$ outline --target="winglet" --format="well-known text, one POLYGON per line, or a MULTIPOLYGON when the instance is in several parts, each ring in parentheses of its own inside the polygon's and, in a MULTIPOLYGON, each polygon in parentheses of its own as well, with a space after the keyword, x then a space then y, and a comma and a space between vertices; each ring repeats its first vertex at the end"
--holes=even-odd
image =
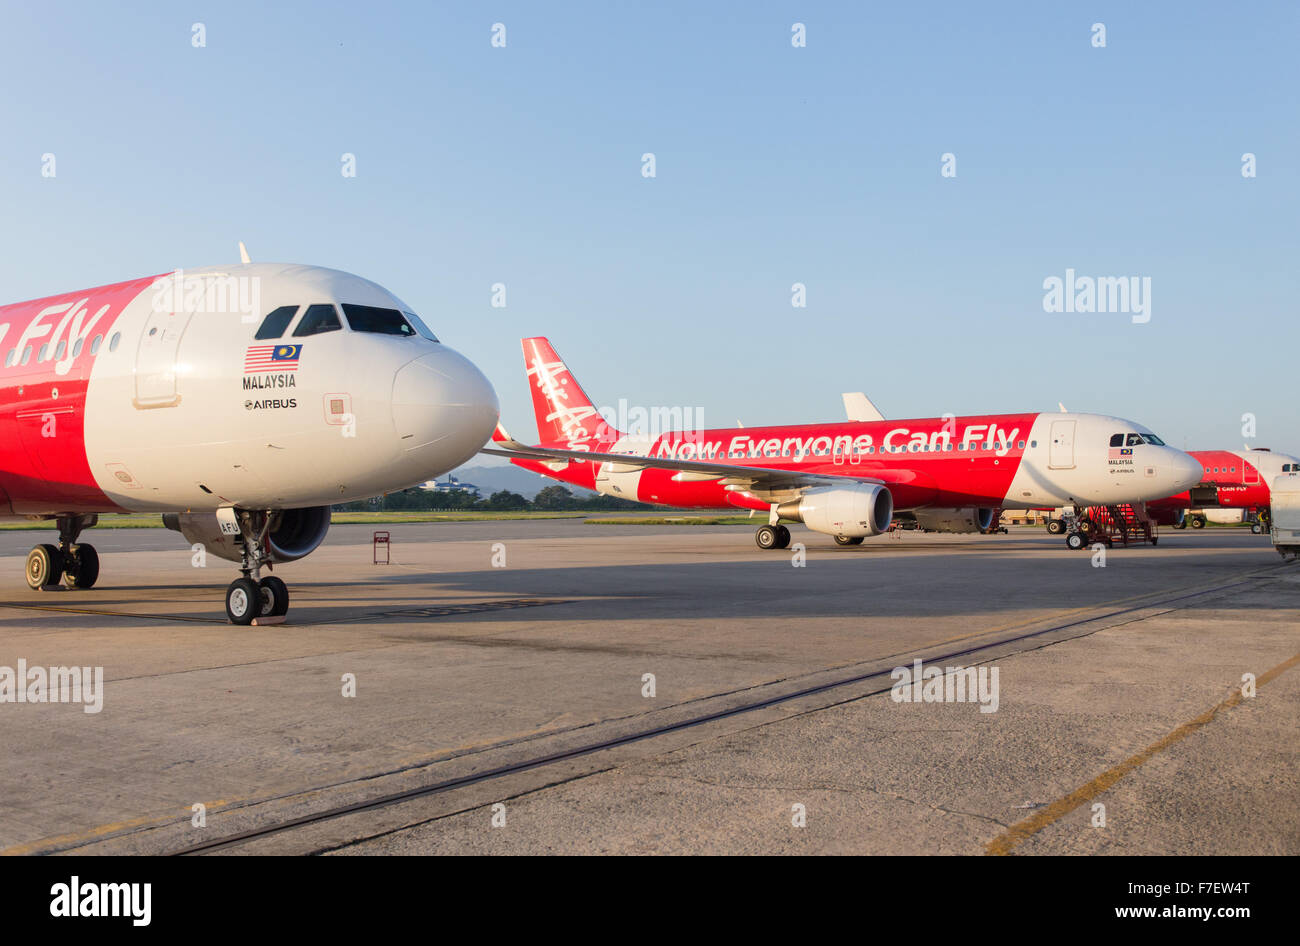
POLYGON ((1063 403, 1058 401, 1058 406, 1061 413, 1068 413, 1067 409, 1063 403))
POLYGON ((514 440, 508 433, 502 424, 499 421, 492 434, 492 442, 510 450, 527 450, 526 445, 514 440))
POLYGON ((841 394, 848 420, 862 422, 881 421, 885 420, 883 415, 863 392, 846 393, 841 394))
POLYGON ((251 264, 251 259, 245 246, 245 244, 240 240, 238 244, 240 254, 241 264, 251 264))

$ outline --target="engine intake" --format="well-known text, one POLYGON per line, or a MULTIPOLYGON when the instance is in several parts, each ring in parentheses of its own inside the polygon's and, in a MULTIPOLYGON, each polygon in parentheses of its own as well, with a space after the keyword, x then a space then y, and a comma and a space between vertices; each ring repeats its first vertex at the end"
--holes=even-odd
MULTIPOLYGON (((273 513, 271 527, 268 534, 268 543, 271 561, 276 564, 298 560, 313 552, 324 540, 330 524, 330 506, 320 506, 296 509, 280 510, 273 513)), ((190 544, 202 544, 206 551, 221 558, 236 562, 241 562, 241 537, 222 534, 214 513, 170 513, 163 516, 164 525, 171 530, 181 533, 190 544)))
POLYGON ((874 484, 857 484, 843 487, 820 487, 808 490, 800 498, 779 505, 776 512, 780 517, 802 522, 810 529, 827 534, 850 537, 864 537, 877 535, 887 531, 893 517, 893 496, 886 487, 874 484))

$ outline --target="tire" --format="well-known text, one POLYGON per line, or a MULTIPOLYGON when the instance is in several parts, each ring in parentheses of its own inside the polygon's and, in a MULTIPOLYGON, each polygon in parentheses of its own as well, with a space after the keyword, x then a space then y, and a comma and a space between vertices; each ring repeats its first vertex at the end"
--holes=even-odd
POLYGON ((100 565, 97 553, 93 546, 83 544, 73 547, 71 556, 65 557, 64 578, 68 588, 88 589, 94 586, 99 575, 100 565))
POLYGON ((1251 523, 1251 533, 1255 535, 1260 535, 1263 531, 1262 525, 1258 522, 1251 523))
POLYGON ((1197 516, 1193 518, 1191 522, 1191 527, 1194 529, 1201 529, 1205 528, 1207 520, 1205 518, 1197 516))
POLYGON ((262 607, 260 616, 282 616, 286 614, 289 606, 289 594, 286 584, 276 576, 268 576, 259 582, 262 599, 262 607))
POLYGON ((776 548, 781 549, 788 548, 791 542, 791 534, 789 528, 783 525, 777 525, 775 529, 777 533, 777 543, 776 548))
POLYGON ((1095 523, 1089 518, 1081 518, 1078 523, 1078 530, 1086 535, 1091 534, 1095 529, 1095 523))
POLYGON ((232 624, 248 626, 261 613, 262 595, 258 584, 249 578, 239 578, 228 586, 226 594, 226 612, 232 624))
POLYGON ((759 528, 755 534, 755 541, 759 548, 766 550, 778 548, 779 535, 773 526, 767 525, 759 528))
POLYGON ((1054 519, 1049 519, 1047 523, 1047 532, 1052 535, 1058 535, 1064 532, 1064 525, 1060 520, 1054 519))
POLYGON ((57 584, 64 570, 63 554, 58 547, 50 544, 43 544, 35 547, 28 554, 25 567, 25 575, 29 587, 34 590, 57 584))
POLYGON ((833 537, 837 545, 842 546, 853 546, 862 544, 865 537, 854 537, 837 535, 833 537))
POLYGON ((1070 532, 1066 539, 1067 547, 1076 551, 1082 549, 1086 543, 1086 538, 1083 533, 1077 532, 1070 532))

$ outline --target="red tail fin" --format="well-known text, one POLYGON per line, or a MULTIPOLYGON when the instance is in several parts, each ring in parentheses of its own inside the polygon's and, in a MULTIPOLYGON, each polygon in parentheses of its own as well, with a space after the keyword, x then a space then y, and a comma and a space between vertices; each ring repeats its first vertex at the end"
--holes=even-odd
POLYGON ((572 448, 588 442, 610 443, 623 435, 604 420, 546 338, 537 337, 522 339, 526 369, 531 383, 532 395, 539 436, 542 442, 565 442, 572 448))

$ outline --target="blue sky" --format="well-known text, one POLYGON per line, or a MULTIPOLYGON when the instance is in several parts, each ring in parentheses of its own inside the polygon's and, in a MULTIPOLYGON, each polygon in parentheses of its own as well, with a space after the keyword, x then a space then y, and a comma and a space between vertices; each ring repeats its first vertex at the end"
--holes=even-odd
POLYGON ((233 261, 241 238, 256 259, 326 264, 374 279, 408 301, 445 341, 472 357, 496 384, 506 425, 524 439, 535 433, 517 339, 547 334, 598 404, 690 406, 715 425, 803 422, 841 417, 840 391, 865 390, 888 416, 1068 408, 1115 413, 1149 425, 1178 447, 1240 447, 1242 414, 1257 415, 1259 445, 1300 452, 1296 354, 1300 349, 1300 151, 1296 4, 1122 3, 925 4, 743 3, 3 4, 1 14, 0 298, 14 301, 168 270, 233 261), (1123 313, 1044 313, 1042 280, 1070 268, 1081 275, 1151 277, 1151 322, 1140 325, 1123 313), (807 308, 791 307, 792 283, 807 285, 807 308), (1258 177, 1242 178, 1242 153, 1257 155, 1258 177), (507 307, 489 305, 494 282, 507 284, 507 307), (790 46, 794 22, 806 24, 807 48, 790 46), (656 154, 656 178, 641 177, 642 153, 656 154), (341 176, 342 153, 356 154, 357 177, 341 176), (42 154, 56 155, 57 178, 41 177, 42 154), (506 24, 506 48, 490 46, 494 22, 506 24), (943 153, 956 155, 956 178, 940 176, 943 153), (206 48, 190 45, 194 22, 206 25, 206 48), (1106 48, 1091 46, 1094 22, 1106 24, 1106 48))

